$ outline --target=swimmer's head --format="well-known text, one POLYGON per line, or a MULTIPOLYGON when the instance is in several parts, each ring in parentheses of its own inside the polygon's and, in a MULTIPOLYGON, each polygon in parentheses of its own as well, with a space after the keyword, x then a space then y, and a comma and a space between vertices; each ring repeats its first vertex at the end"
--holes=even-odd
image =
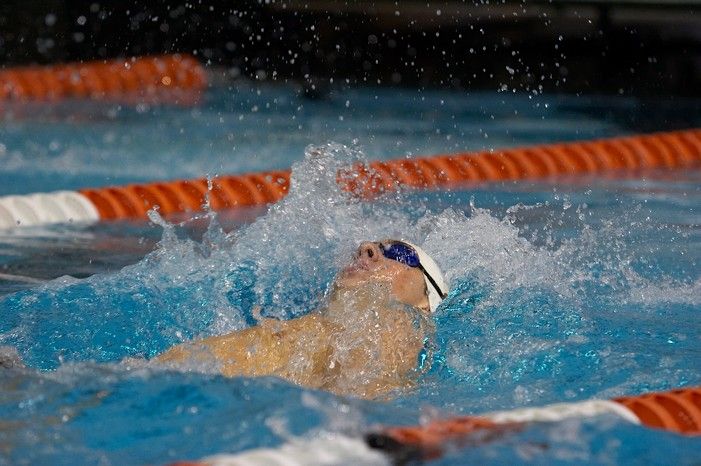
POLYGON ((447 286, 440 270, 435 262, 421 248, 408 242, 392 240, 386 240, 379 242, 363 242, 357 250, 351 263, 341 271, 335 284, 341 288, 356 288, 376 283, 389 283, 393 297, 401 302, 433 313, 447 293, 447 286))

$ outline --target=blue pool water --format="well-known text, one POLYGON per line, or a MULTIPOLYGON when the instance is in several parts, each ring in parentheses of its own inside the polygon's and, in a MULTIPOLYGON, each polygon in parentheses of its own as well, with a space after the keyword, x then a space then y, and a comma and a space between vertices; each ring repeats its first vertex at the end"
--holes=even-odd
MULTIPOLYGON (((626 99, 480 94, 377 89, 336 91, 328 101, 303 101, 291 88, 242 86, 232 91, 213 91, 199 109, 124 108, 76 104, 41 114, 7 120, 0 127, 0 194, 26 192, 287 167, 294 163, 292 194, 275 207, 199 218, 173 226, 154 217, 155 224, 117 223, 89 227, 59 226, 0 235, 0 273, 22 277, 0 280, 0 345, 14 345, 30 369, 0 371, 0 464, 156 464, 280 444, 291 437, 313 438, 330 431, 356 435, 373 425, 416 423, 421 416, 474 413, 558 402, 610 397, 701 384, 701 319, 701 173, 644 173, 640 179, 556 179, 535 183, 501 183, 448 192, 403 192, 367 205, 349 197, 335 187, 334 169, 354 161, 627 134, 644 129, 701 125, 701 106, 693 102, 642 102, 626 99), (190 370, 165 371, 140 361, 185 340, 247 327, 255 303, 271 316, 290 318, 313 309, 336 271, 360 240, 397 236, 422 244, 443 267, 453 289, 436 316, 438 350, 431 370, 414 389, 387 401, 364 401, 303 389, 274 378, 228 378, 190 370), (315 144, 322 156, 304 156, 308 144, 315 144)), ((589 463, 603 464, 696 464, 701 456, 701 440, 641 428, 605 417, 532 427, 485 445, 452 452, 435 464, 589 463)))

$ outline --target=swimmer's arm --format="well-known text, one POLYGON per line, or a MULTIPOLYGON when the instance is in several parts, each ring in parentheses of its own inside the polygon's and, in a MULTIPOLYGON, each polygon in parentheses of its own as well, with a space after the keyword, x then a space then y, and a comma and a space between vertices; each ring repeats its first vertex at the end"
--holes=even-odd
POLYGON ((188 342, 188 343, 179 344, 173 347, 158 355, 153 359, 156 361, 166 363, 176 363, 183 362, 189 359, 192 354, 193 347, 193 343, 188 342))
POLYGON ((319 313, 313 313, 293 319, 282 321, 275 319, 261 317, 258 312, 257 318, 259 325, 245 329, 236 331, 223 335, 209 337, 191 342, 179 344, 156 356, 155 360, 161 362, 183 362, 190 359, 200 359, 205 355, 213 355, 220 359, 227 354, 240 349, 245 345, 249 345, 253 340, 262 345, 271 345, 273 340, 278 340, 291 337, 297 337, 300 333, 305 331, 322 330, 326 327, 325 320, 319 313))
POLYGON ((255 326, 250 328, 232 332, 228 334, 208 337, 201 339, 179 344, 158 355, 155 360, 161 362, 165 362, 178 363, 190 360, 202 360, 209 359, 213 356, 221 359, 221 355, 227 352, 227 348, 236 349, 248 344, 253 336, 261 337, 265 334, 272 334, 271 330, 266 327, 255 326))
MULTIPOLYGON (((235 331, 224 335, 207 337, 202 339, 183 343, 177 345, 156 356, 155 360, 161 362, 168 362, 177 363, 192 359, 193 355, 207 353, 211 355, 214 348, 225 346, 229 343, 235 345, 237 341, 241 339, 244 332, 249 329, 235 331)), ((259 325, 250 328, 258 328, 265 329, 269 332, 273 332, 273 325, 279 322, 275 319, 267 318, 261 316, 261 306, 255 306, 252 312, 254 318, 259 325)))

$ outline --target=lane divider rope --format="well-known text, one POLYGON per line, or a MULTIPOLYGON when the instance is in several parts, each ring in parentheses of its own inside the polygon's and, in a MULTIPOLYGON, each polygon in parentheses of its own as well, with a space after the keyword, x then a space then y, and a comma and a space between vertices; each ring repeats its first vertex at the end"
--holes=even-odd
MULTIPOLYGON (((370 198, 403 187, 418 189, 444 189, 476 183, 544 179, 548 177, 635 173, 640 170, 659 169, 697 169, 701 167, 701 129, 686 130, 581 142, 565 143, 473 153, 465 153, 419 158, 372 162, 367 165, 357 165, 339 173, 337 179, 343 188, 364 198, 370 198)), ((157 205, 163 215, 201 211, 208 196, 211 209, 220 210, 273 203, 283 198, 289 189, 290 171, 271 171, 267 172, 217 177, 211 180, 211 190, 206 179, 180 180, 80 190, 69 199, 78 206, 67 207, 66 192, 37 195, 0 197, 0 228, 8 228, 74 221, 89 222, 106 220, 145 219, 148 211, 157 205), (53 209, 55 203, 61 209, 53 209)))
POLYGON ((72 98, 86 98, 100 100, 117 100, 134 95, 157 95, 165 91, 191 91, 204 89, 207 83, 205 71, 201 64, 192 56, 184 54, 167 55, 62 64, 58 65, 18 67, 0 70, 0 102, 55 101, 72 98))
MULTIPOLYGON (((701 387, 690 387, 670 391, 617 398, 613 400, 589 400, 571 403, 561 403, 540 407, 518 409, 489 413, 478 416, 464 416, 435 420, 419 426, 399 427, 385 427, 369 433, 362 440, 343 437, 338 446, 325 439, 305 441, 303 449, 287 443, 277 448, 257 449, 235 454, 221 454, 190 462, 176 463, 170 466, 295 466, 313 464, 329 464, 323 460, 330 457, 343 459, 346 450, 364 452, 368 449, 383 453, 387 464, 414 464, 439 458, 447 451, 481 444, 500 438, 509 433, 523 429, 530 423, 557 422, 570 418, 589 418, 602 415, 611 415, 631 423, 691 436, 701 436, 701 387)), ((363 464, 355 457, 349 455, 345 460, 331 464, 363 464)))

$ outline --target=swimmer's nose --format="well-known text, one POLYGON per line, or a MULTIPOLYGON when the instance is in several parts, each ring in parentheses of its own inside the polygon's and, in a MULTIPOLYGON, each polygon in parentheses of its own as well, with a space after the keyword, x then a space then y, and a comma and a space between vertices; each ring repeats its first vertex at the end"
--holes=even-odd
POLYGON ((357 253, 357 257, 361 260, 366 261, 370 261, 374 262, 379 260, 382 254, 377 243, 371 242, 364 242, 360 244, 357 253))

